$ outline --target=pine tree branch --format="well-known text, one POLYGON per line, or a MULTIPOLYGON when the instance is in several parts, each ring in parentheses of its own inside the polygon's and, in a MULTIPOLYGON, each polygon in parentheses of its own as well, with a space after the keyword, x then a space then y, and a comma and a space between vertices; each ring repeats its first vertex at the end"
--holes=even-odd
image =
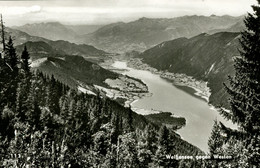
POLYGON ((241 141, 245 140, 247 136, 246 132, 241 130, 240 131, 238 130, 232 129, 227 127, 221 122, 219 122, 221 130, 227 135, 226 141, 227 140, 231 139, 229 138, 234 138, 241 141))

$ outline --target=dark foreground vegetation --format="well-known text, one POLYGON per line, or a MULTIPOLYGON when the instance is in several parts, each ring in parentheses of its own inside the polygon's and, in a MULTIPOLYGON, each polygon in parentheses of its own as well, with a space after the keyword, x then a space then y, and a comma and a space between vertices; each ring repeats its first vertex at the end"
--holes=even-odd
POLYGON ((184 126, 185 126, 186 121, 185 118, 180 117, 176 117, 170 112, 161 112, 157 114, 150 114, 145 116, 145 118, 157 124, 158 125, 162 125, 164 124, 169 126, 170 127, 174 129, 179 129, 184 126))
POLYGON ((176 167, 180 165, 191 166, 195 161, 182 162, 172 159, 167 161, 166 154, 193 155, 203 154, 199 149, 182 140, 171 130, 164 126, 159 126, 149 121, 142 116, 135 113, 130 108, 125 108, 114 101, 110 100, 105 97, 84 94, 72 89, 66 85, 56 80, 53 76, 49 76, 39 71, 31 72, 29 64, 29 54, 25 47, 19 60, 13 45, 12 38, 10 38, 5 50, 4 56, 0 60, 0 110, 1 114, 0 119, 0 163, 1 167, 24 167, 28 166, 35 167, 135 167, 167 166, 176 167))
POLYGON ((209 142, 209 156, 206 160, 194 158, 204 154, 197 148, 180 139, 172 129, 168 129, 165 125, 160 126, 135 113, 130 108, 125 108, 117 103, 104 97, 84 94, 72 89, 65 84, 58 81, 52 76, 48 76, 42 72, 30 72, 29 55, 25 46, 20 59, 18 59, 11 37, 4 47, 4 55, 0 55, 0 167, 114 167, 118 168, 125 167, 129 168, 136 167, 195 167, 227 167, 258 168, 260 161, 260 75, 260 0, 258 0, 258 5, 253 7, 254 13, 247 16, 245 22, 247 30, 242 32, 240 56, 234 59, 235 75, 229 78, 229 84, 225 84, 224 87, 229 97, 230 112, 220 107, 220 111, 223 116, 237 125, 238 129, 231 129, 219 122, 215 122, 209 142), (193 159, 176 160, 176 155, 187 156, 194 156, 193 159), (211 159, 218 155, 219 159, 211 159))
POLYGON ((223 85, 228 95, 230 111, 221 108, 220 112, 226 119, 231 121, 237 125, 238 129, 230 129, 220 122, 216 121, 213 128, 211 137, 208 143, 210 152, 213 155, 228 155, 232 156, 232 160, 221 162, 216 161, 212 162, 212 166, 217 167, 229 167, 255 168, 259 167, 260 159, 260 5, 260 0, 258 0, 258 5, 252 6, 254 13, 248 15, 245 19, 246 30, 241 33, 240 46, 241 44, 240 56, 234 58, 235 75, 233 77, 229 76, 229 82, 223 85))

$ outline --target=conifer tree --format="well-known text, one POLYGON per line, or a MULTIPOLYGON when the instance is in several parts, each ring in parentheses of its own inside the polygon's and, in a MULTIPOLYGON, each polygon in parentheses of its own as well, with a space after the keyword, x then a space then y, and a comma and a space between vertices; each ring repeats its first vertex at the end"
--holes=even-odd
POLYGON ((36 99, 35 98, 34 96, 31 100, 29 97, 30 102, 29 102, 31 105, 30 109, 26 112, 26 116, 28 121, 29 124, 30 122, 30 125, 35 126, 38 128, 39 128, 41 112, 40 108, 36 99))
POLYGON ((167 127, 163 125, 160 129, 159 133, 158 144, 158 148, 156 152, 155 161, 158 166, 171 167, 178 167, 178 161, 174 159, 168 159, 167 160, 166 155, 174 155, 175 153, 173 144, 173 138, 171 135, 170 131, 167 127))
POLYGON ((113 115, 112 119, 111 120, 111 121, 113 128, 111 131, 111 143, 116 144, 118 139, 118 137, 120 134, 119 121, 120 123, 119 119, 120 121, 119 115, 113 115))
POLYGON ((131 107, 128 108, 127 124, 127 131, 129 132, 133 132, 134 131, 133 122, 133 110, 132 112, 131 107))
POLYGON ((230 85, 225 85, 226 90, 230 97, 229 101, 231 110, 230 112, 223 109, 220 110, 221 114, 226 118, 234 123, 238 125, 238 130, 233 130, 224 126, 222 123, 220 123, 222 132, 227 135, 227 139, 226 143, 221 147, 225 150, 231 149, 226 146, 232 146, 232 141, 242 142, 243 145, 239 145, 250 152, 248 158, 243 157, 237 158, 242 163, 243 161, 244 165, 242 166, 249 167, 255 167, 259 164, 260 160, 260 150, 258 145, 260 141, 260 72, 260 5, 260 0, 258 0, 258 5, 253 5, 253 14, 248 14, 244 21, 246 26, 246 30, 241 33, 242 37, 240 40, 242 50, 240 50, 240 56, 234 59, 235 63, 234 65, 235 69, 235 73, 234 77, 229 77, 229 81, 230 85), (248 150, 252 148, 252 145, 254 145, 254 150, 248 150))
POLYGON ((16 72, 17 70, 18 72, 18 60, 15 48, 14 49, 14 45, 12 37, 10 35, 8 43, 6 44, 5 57, 6 63, 11 67, 9 68, 13 68, 11 69, 16 72))
POLYGON ((147 146, 148 150, 149 150, 153 153, 157 152, 156 151, 156 147, 157 148, 155 143, 157 142, 157 135, 151 124, 149 124, 146 128, 146 137, 145 137, 147 142, 147 146))
POLYGON ((24 66, 22 66, 25 72, 28 73, 30 72, 30 68, 29 64, 30 66, 29 61, 30 57, 28 51, 27 52, 27 47, 25 46, 21 56, 22 61, 23 65, 24 66))
POLYGON ((66 124, 67 124, 68 121, 67 120, 69 113, 69 106, 66 98, 64 98, 59 101, 61 101, 60 106, 61 107, 61 111, 60 115, 65 125, 66 124))
POLYGON ((162 126, 161 130, 160 128, 159 141, 159 145, 163 147, 165 150, 165 152, 170 153, 171 151, 171 146, 169 138, 169 131, 166 126, 162 126))
POLYGON ((4 106, 7 104, 9 96, 7 96, 9 93, 10 84, 12 77, 11 78, 10 68, 8 67, 3 59, 0 59, 0 111, 2 111, 4 106))
POLYGON ((10 108, 13 110, 15 109, 15 104, 17 93, 18 77, 17 79, 18 73, 18 60, 15 48, 14 47, 13 41, 11 37, 10 37, 8 42, 6 45, 4 61, 6 65, 7 69, 4 72, 10 75, 10 79, 5 80, 7 88, 5 96, 10 108))
POLYGON ((211 135, 208 141, 209 151, 209 152, 211 156, 212 161, 208 161, 204 163, 208 165, 208 166, 211 165, 213 167, 218 167, 218 163, 219 164, 217 160, 214 160, 213 156, 219 154, 217 155, 223 154, 221 148, 224 142, 224 138, 225 137, 221 136, 221 129, 219 124, 218 121, 215 120, 214 123, 211 133, 211 135))
POLYGON ((131 132, 119 136, 118 141, 118 154, 117 152, 118 158, 118 166, 121 167, 136 167, 139 165, 138 160, 138 155, 137 148, 136 150, 137 144, 136 134, 135 132, 131 132))
POLYGON ((162 126, 160 129, 159 133, 158 144, 158 148, 156 152, 156 156, 155 160, 159 167, 160 166, 166 166, 170 163, 167 161, 166 160, 166 155, 172 154, 171 153, 171 143, 169 137, 170 139, 169 135, 169 131, 166 126, 162 126))
MULTIPOLYGON (((25 119, 25 115, 24 106, 22 106, 26 103, 25 102, 23 98, 24 97, 23 94, 24 94, 23 89, 21 83, 19 83, 18 86, 17 91, 16 106, 16 116, 22 120, 23 122, 25 119)), ((28 110, 27 108, 26 111, 28 110)))
POLYGON ((212 130, 210 139, 208 140, 209 152, 212 154, 217 154, 215 153, 219 152, 219 150, 223 144, 224 140, 224 138, 222 138, 221 133, 221 129, 218 122, 216 121, 214 121, 213 129, 212 130))
POLYGON ((153 129, 151 125, 152 124, 148 124, 145 129, 143 134, 141 130, 139 133, 138 148, 138 156, 140 167, 147 168, 145 167, 150 167, 149 165, 153 160, 154 159, 153 157, 156 151, 157 145, 156 146, 157 139, 157 135, 153 129))
MULTIPOLYGON (((1 34, 1 41, 0 44, 1 42, 3 46, 3 50, 4 52, 6 48, 5 35, 6 34, 5 27, 2 16, 2 13, 0 16, 0 22, 1 26, 0 24, 1 34)), ((5 54, 0 52, 0 61, 3 57, 2 54, 5 54)))

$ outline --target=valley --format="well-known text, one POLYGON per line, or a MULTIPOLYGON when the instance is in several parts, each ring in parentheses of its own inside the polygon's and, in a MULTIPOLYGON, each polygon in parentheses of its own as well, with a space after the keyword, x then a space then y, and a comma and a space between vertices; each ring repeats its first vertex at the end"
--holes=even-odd
MULTIPOLYGON (((221 32, 211 35, 204 33, 200 34, 191 38, 180 38, 164 42, 153 47, 141 53, 135 55, 134 57, 143 59, 141 61, 152 67, 162 71, 169 72, 177 74, 186 74, 187 76, 191 76, 198 81, 203 81, 207 82, 207 87, 210 88, 211 94, 209 96, 209 103, 215 106, 224 106, 225 108, 229 108, 228 101, 228 97, 223 88, 223 83, 227 83, 229 75, 234 75, 234 58, 239 55, 239 40, 240 36, 239 33, 221 32)), ((205 84, 201 85, 205 87, 205 84)))
MULTIPOLYGON (((117 54, 123 52, 130 53, 127 57, 132 57, 131 54, 136 58, 140 58, 142 62, 149 65, 149 69, 153 71, 152 67, 164 72, 161 76, 167 79, 172 80, 181 87, 184 83, 195 90, 198 95, 210 103, 216 106, 223 106, 228 109, 227 96, 221 84, 227 82, 227 76, 234 74, 233 62, 233 58, 240 54, 237 49, 239 45, 239 33, 234 32, 242 29, 241 17, 217 16, 204 17, 194 16, 180 17, 172 19, 156 19, 142 18, 133 22, 127 23, 121 23, 102 26, 88 35, 95 35, 95 41, 99 43, 99 39, 105 46, 98 45, 92 42, 86 41, 81 44, 60 40, 54 41, 35 36, 30 35, 19 30, 19 27, 13 27, 14 29, 8 29, 11 33, 18 37, 16 41, 23 44, 17 46, 19 54, 26 44, 34 60, 42 57, 60 55, 75 55, 82 56, 89 61, 94 62, 99 64, 109 59, 118 58, 122 55, 128 54, 117 54), (150 31, 150 28, 158 27, 158 33, 164 28, 171 27, 173 23, 178 23, 180 27, 186 20, 190 25, 206 22, 207 19, 212 24, 212 28, 202 23, 201 30, 189 34, 181 33, 172 40, 166 38, 161 41, 150 33, 141 35, 138 43, 137 42, 132 43, 122 39, 127 38, 123 32, 128 32, 137 33, 139 29, 135 31, 130 29, 131 25, 133 29, 143 26, 145 30, 150 31), (143 45, 147 35, 158 39, 150 45, 146 45, 142 50, 132 46, 133 43, 139 44, 143 45), (117 37, 115 41, 108 40, 105 36, 113 29, 117 33, 112 37, 117 37), (119 49, 108 49, 113 46, 119 49), (204 30, 209 33, 204 33, 200 34, 204 30), (159 22, 164 26, 158 26, 159 22), (120 39, 120 45, 116 42, 120 39), (125 45, 130 48, 126 49, 125 45), (210 88, 211 94, 208 93, 210 88), (118 31, 116 27, 120 27, 118 31), (197 83, 193 80, 196 79, 197 83), (88 45, 93 44, 94 46, 88 45)), ((62 27, 67 29, 71 29, 61 24, 55 28, 51 22, 50 30, 54 33, 62 27)), ((27 25, 26 29, 28 33, 34 29, 27 25)), ((33 26, 42 28, 44 24, 37 24, 33 26)), ((176 33, 178 29, 171 29, 171 33, 176 33)), ((135 60, 136 67, 140 66, 135 60)), ((152 42, 154 40, 147 40, 152 42)))
POLYGON ((96 94, 100 92, 106 96, 117 101, 121 104, 127 107, 135 100, 146 96, 150 96, 147 86, 140 80, 124 75, 120 75, 116 72, 113 72, 101 67, 94 63, 88 61, 84 58, 79 56, 64 56, 60 55, 55 57, 45 57, 36 59, 31 63, 31 67, 34 71, 39 70, 50 76, 53 75, 59 80, 76 89, 85 93, 96 94))
MULTIPOLYGON (((135 112, 143 116, 148 120, 157 125, 164 125, 177 132, 179 137, 208 153, 207 142, 215 119, 233 128, 237 128, 232 123, 224 120, 213 106, 225 101, 226 97, 219 88, 221 83, 226 81, 226 74, 233 73, 232 64, 232 56, 236 56, 237 52, 235 51, 238 41, 239 35, 230 28, 237 24, 241 26, 241 17, 213 16, 208 17, 189 16, 171 19, 156 19, 142 18, 136 21, 128 23, 117 23, 98 27, 90 33, 79 38, 74 30, 83 31, 82 27, 73 27, 65 26, 59 23, 45 23, 9 28, 10 33, 18 34, 17 53, 21 53, 26 45, 31 57, 31 68, 35 71, 42 71, 46 76, 51 76, 80 92, 114 100, 125 107, 129 107, 135 112), (204 23, 192 32, 189 27, 203 22, 207 19, 214 29, 204 23), (180 30, 178 26, 182 27, 184 23, 189 25, 186 30, 180 30), (144 27, 147 34, 138 33, 140 27, 144 27), (131 32, 134 33, 134 42, 130 37, 131 32), (215 26, 220 23, 226 26, 215 26), (231 32, 218 32, 226 30, 231 32), (51 31, 50 35, 45 31, 51 31), (173 24, 178 22, 177 27, 173 24), (163 34, 164 28, 167 33, 163 34), (84 41, 75 41, 75 39, 82 40, 84 41), (206 31, 210 34, 200 32, 206 31), (68 36, 63 36, 64 32, 68 36), (154 36, 154 40, 149 38, 154 36)), ((236 30, 242 28, 238 26, 236 30)))
MULTIPOLYGON (((163 79, 160 73, 153 73, 150 71, 138 68, 138 69, 128 67, 127 62, 122 60, 120 61, 116 61, 111 65, 115 68, 126 69, 120 73, 140 79, 146 83, 151 96, 138 99, 131 103, 132 109, 138 113, 143 115, 160 114, 160 111, 170 112, 174 118, 185 118, 186 122, 185 126, 177 131, 181 136, 185 140, 201 149, 205 152, 208 152, 208 147, 207 143, 215 119, 222 122, 226 125, 232 128, 236 128, 237 127, 230 122, 225 120, 217 111, 214 107, 209 105, 204 99, 200 99, 191 95, 194 93, 189 90, 180 89, 174 85, 168 80, 163 79)), ((194 85, 190 82, 187 86, 187 82, 183 82, 187 87, 191 87, 189 85, 194 85)), ((168 116, 166 115, 161 121, 167 121, 168 116)))
POLYGON ((190 168, 231 167, 256 168, 260 162, 260 150, 259 146, 260 134, 260 45, 260 0, 235 0, 215 1, 199 0, 195 1, 185 0, 134 0, 130 1, 122 0, 38 1, 0 1, 0 167, 37 167, 122 168, 190 168))
POLYGON ((193 89, 194 91, 195 92, 191 94, 208 102, 211 92, 210 94, 210 89, 207 85, 207 82, 200 80, 200 81, 195 79, 191 76, 187 76, 186 74, 173 73, 166 71, 158 70, 146 64, 139 58, 129 58, 131 59, 127 60, 127 64, 129 67, 141 70, 146 70, 151 72, 155 74, 158 74, 161 78, 166 79, 173 83, 176 86, 180 88, 184 87, 193 89))
POLYGON ((190 38, 199 34, 204 33, 213 34, 219 32, 239 32, 244 28, 243 19, 244 15, 235 17, 226 15, 220 16, 212 15, 208 16, 193 15, 189 16, 184 16, 172 18, 153 18, 143 17, 130 22, 118 22, 105 25, 66 25, 59 22, 48 22, 28 24, 21 26, 14 26, 10 28, 13 33, 12 35, 17 36, 19 41, 18 44, 25 41, 25 39, 20 39, 22 33, 35 37, 30 40, 33 41, 38 37, 39 39, 60 40, 69 41, 78 44, 85 44, 92 45, 100 49, 110 53, 122 53, 135 50, 136 51, 144 51, 162 42, 183 37, 190 38))
MULTIPOLYGON (((37 69, 49 75, 53 75, 59 80, 77 89, 81 92, 94 95, 100 94, 108 98, 115 100, 126 107, 130 106, 132 110, 139 114, 146 116, 150 120, 158 124, 162 124, 174 129, 178 132, 183 139, 207 152, 207 136, 208 138, 215 119, 220 120, 232 127, 234 127, 231 123, 227 123, 210 104, 212 103, 212 94, 216 94, 215 87, 212 87, 213 76, 219 76, 220 71, 228 72, 231 68, 219 70, 223 63, 223 59, 230 61, 230 57, 226 57, 227 53, 233 52, 237 42, 238 33, 218 33, 213 35, 203 34, 190 38, 181 38, 164 42, 143 52, 133 52, 122 54, 110 53, 85 44, 77 44, 60 40, 57 41, 47 40, 39 42, 33 42, 29 41, 21 45, 17 46, 19 53, 25 45, 31 54, 32 58, 32 68, 37 69), (210 48, 210 44, 218 49, 222 47, 225 49, 225 54, 215 54, 214 50, 208 52, 207 47, 210 48), (184 104, 179 100, 183 100, 182 95, 185 99, 196 102, 197 109, 185 107, 192 107, 192 104, 184 104), (203 136, 190 136, 190 132, 200 135, 199 131, 202 125, 207 125, 203 136), (219 60, 206 58, 212 55, 221 59, 219 60), (152 80, 158 81, 155 86, 156 90, 149 88, 155 84, 152 80), (169 99, 178 102, 178 104, 169 102, 164 99, 169 99), (166 84, 170 94, 163 91, 166 84), (163 93, 158 97, 158 88, 163 93), (199 120, 206 120, 208 123, 202 122, 199 124, 199 120), (151 79, 147 79, 145 75, 151 76, 151 79), (190 50, 184 50, 185 47, 190 47, 190 50), (176 97, 176 92, 181 95, 176 97), (203 57, 198 54, 205 54, 203 57)), ((213 101, 213 106, 217 103, 213 101)))

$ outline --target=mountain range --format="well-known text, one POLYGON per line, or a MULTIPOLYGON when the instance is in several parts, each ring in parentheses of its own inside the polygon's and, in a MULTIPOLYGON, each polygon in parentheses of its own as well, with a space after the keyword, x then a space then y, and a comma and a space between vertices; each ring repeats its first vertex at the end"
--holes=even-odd
POLYGON ((13 41, 15 46, 23 44, 26 42, 31 41, 35 41, 33 42, 40 41, 46 42, 50 41, 48 39, 36 36, 34 36, 32 35, 19 30, 7 27, 5 28, 6 34, 6 39, 8 39, 10 35, 14 40, 13 41))
POLYGON ((69 41, 74 40, 77 34, 71 29, 68 28, 62 24, 58 22, 48 22, 46 23, 41 23, 27 24, 22 26, 16 27, 12 27, 14 28, 27 33, 31 35, 41 37, 52 40, 65 40, 69 41))
MULTIPOLYGON (((97 62, 101 61, 106 57, 111 55, 111 54, 99 49, 95 48, 94 46, 83 44, 76 44, 68 41, 62 40, 53 40, 42 37, 32 35, 17 29, 7 27, 6 30, 7 34, 6 37, 11 36, 13 37, 15 46, 17 46, 17 49, 19 53, 21 53, 24 46, 26 45, 29 49, 29 50, 34 57, 32 58, 40 58, 42 55, 46 56, 46 54, 53 55, 54 53, 57 54, 78 55, 83 56, 83 57, 92 61, 97 62)), ((58 32, 59 27, 58 25, 57 30, 58 32)), ((57 24, 60 25, 62 24, 57 24)), ((55 27, 54 25, 53 28, 55 27)))
POLYGON ((244 28, 243 23, 243 17, 245 16, 234 17, 226 15, 222 16, 210 15, 212 16, 200 16, 194 15, 192 16, 186 16, 167 19, 165 18, 141 18, 135 21, 126 23, 122 22, 114 23, 105 26, 97 25, 82 25, 72 26, 64 25, 58 22, 53 22, 29 24, 13 28, 27 33, 31 35, 37 36, 53 40, 64 40, 76 43, 77 44, 89 44, 108 52, 117 52, 121 53, 133 50, 143 51, 164 41, 171 40, 181 37, 185 37, 189 38, 205 32, 210 34, 223 31, 234 32, 240 31, 244 28))
POLYGON ((78 37, 82 35, 87 35, 85 34, 92 33, 104 25, 65 25, 58 22, 44 22, 42 23, 26 24, 22 26, 13 26, 12 29, 20 30, 33 36, 36 36, 44 38, 51 40, 61 40, 77 42, 78 37))
MULTIPOLYGON (((226 81, 227 74, 233 74, 232 57, 238 55, 237 47, 239 34, 234 32, 238 32, 244 29, 243 16, 238 17, 226 16, 195 16, 186 16, 169 19, 157 19, 141 18, 135 21, 127 23, 120 22, 107 25, 100 28, 92 33, 88 34, 77 36, 73 30, 59 23, 53 23, 36 24, 30 28, 30 25, 24 26, 29 34, 33 30, 39 30, 38 33, 41 34, 42 27, 47 24, 53 25, 47 27, 51 35, 60 29, 69 31, 60 31, 78 38, 70 39, 76 43, 73 43, 61 40, 53 41, 40 37, 32 36, 19 30, 13 30, 18 36, 19 41, 25 41, 29 39, 34 39, 31 41, 43 41, 38 43, 30 42, 26 44, 30 51, 30 46, 34 45, 35 51, 39 52, 35 54, 31 54, 38 58, 51 54, 53 58, 55 54, 62 55, 80 55, 92 61, 97 62, 101 61, 110 54, 104 51, 123 52, 134 50, 145 51, 138 56, 143 57, 143 61, 160 70, 166 70, 183 73, 193 76, 198 79, 209 81, 208 85, 211 88, 212 94, 209 101, 213 104, 227 104, 226 97, 223 90, 222 83, 226 81), (101 48, 102 50, 96 49, 95 47, 101 48), (94 47, 85 44, 92 44, 94 47), (56 24, 59 26, 54 26, 56 24)), ((22 29, 22 27, 15 27, 18 29, 22 29)), ((56 36, 62 36, 62 33, 56 36)))
POLYGON ((66 27, 72 30, 78 35, 84 35, 95 32, 95 31, 104 26, 105 25, 65 25, 66 27))
POLYGON ((240 33, 221 32, 211 35, 204 33, 194 37, 190 38, 180 38, 173 40, 164 42, 152 48, 147 50, 137 56, 143 58, 143 61, 151 66, 161 70, 177 73, 183 73, 193 77, 197 79, 207 81, 212 93, 208 102, 214 105, 222 105, 228 108, 227 101, 227 96, 224 91, 223 82, 226 82, 228 75, 234 74, 233 61, 233 57, 240 55, 238 51, 240 33))
POLYGON ((75 89, 79 87, 83 88, 83 90, 94 91, 95 91, 94 85, 97 85, 110 88, 109 87, 104 81, 109 78, 110 79, 116 79, 119 75, 115 73, 105 69, 96 64, 92 62, 87 61, 87 60, 80 56, 62 55, 56 55, 56 57, 44 57, 33 62, 32 63, 32 67, 33 69, 37 69, 44 73, 50 75, 48 76, 54 75, 56 79, 66 84, 75 89))
POLYGON ((31 57, 31 68, 41 71, 48 75, 54 75, 56 79, 76 89, 80 87, 93 93, 95 90, 94 84, 108 88, 110 87, 104 82, 107 79, 116 79, 120 75, 100 67, 97 63, 109 58, 114 52, 143 51, 139 54, 132 52, 138 57, 142 58, 144 62, 157 69, 177 73, 183 73, 192 76, 197 79, 207 81, 212 93, 208 102, 214 105, 221 105, 228 108, 227 102, 228 97, 225 92, 222 83, 227 81, 227 76, 234 74, 233 61, 233 57, 240 55, 238 51, 240 33, 236 32, 243 30, 244 26, 242 19, 244 17, 218 16, 213 15, 208 17, 204 16, 187 16, 169 19, 154 19, 144 18, 128 23, 119 22, 104 26, 89 27, 87 31, 88 26, 68 26, 57 22, 33 24, 29 24, 19 27, 7 28, 8 35, 14 36, 14 40, 18 54, 20 55, 26 45, 31 57))
MULTIPOLYGON (((106 51, 111 51, 124 52, 134 50, 143 51, 160 43, 164 41, 172 40, 177 38, 184 37, 189 38, 205 32, 214 32, 229 31, 233 32, 238 30, 231 29, 236 25, 243 25, 242 17, 221 16, 217 16, 213 15, 208 17, 204 16, 198 16, 186 16, 169 19, 159 19, 141 18, 138 20, 132 22, 126 23, 121 22, 107 25, 90 34, 81 37, 82 43, 90 44, 95 46, 106 51)), ((237 29, 242 29, 242 26, 237 29)))
POLYGON ((107 59, 108 53, 97 49, 92 46, 84 45, 78 45, 64 41, 50 41, 46 42, 40 41, 35 42, 29 41, 21 45, 16 46, 17 53, 20 55, 26 45, 32 61, 31 65, 33 69, 37 69, 48 75, 54 75, 56 79, 65 83, 71 87, 76 88, 80 86, 85 89, 92 91, 95 90, 93 84, 105 87, 110 87, 103 82, 108 78, 113 79, 118 78, 118 75, 108 70, 104 69, 98 65, 96 63, 107 59))

